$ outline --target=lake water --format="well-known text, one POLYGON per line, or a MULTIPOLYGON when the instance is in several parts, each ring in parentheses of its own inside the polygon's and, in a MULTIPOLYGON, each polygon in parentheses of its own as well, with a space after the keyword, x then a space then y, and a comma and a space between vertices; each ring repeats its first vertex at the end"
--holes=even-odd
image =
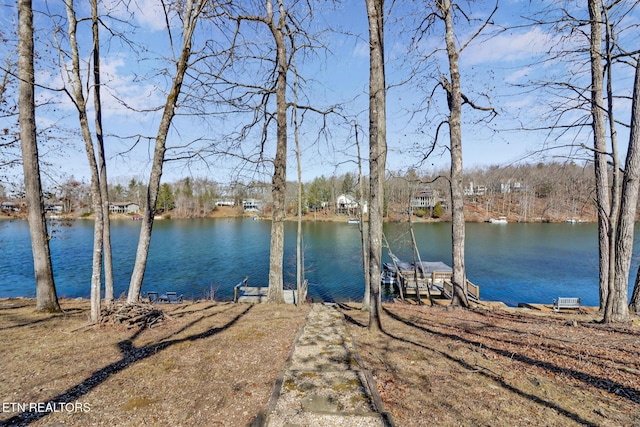
MULTIPOLYGON (((584 305, 598 305, 597 229, 595 224, 507 224, 471 223, 467 225, 466 264, 468 279, 480 286, 481 299, 502 301, 513 306, 520 302, 549 303, 559 296, 580 296, 584 305)), ((213 288, 217 300, 230 300, 233 294, 233 286, 248 275, 250 285, 267 285, 268 278, 270 222, 247 219, 193 219, 155 221, 143 291, 176 291, 188 298, 200 297, 213 288)), ((310 293, 314 300, 361 300, 363 292, 362 264, 358 226, 344 223, 304 222, 303 226, 306 268, 306 276, 310 283, 310 293)), ((66 225, 56 222, 52 223, 51 251, 57 290, 60 297, 89 297, 90 288, 93 223, 88 220, 77 220, 66 225)), ((3 219, 0 223, 0 297, 36 296, 31 250, 27 221, 3 219)), ((116 296, 126 292, 133 267, 140 225, 139 221, 112 221, 113 251, 116 296)), ((422 260, 451 262, 451 223, 415 223, 414 229, 422 260)), ((411 240, 407 223, 385 225, 385 234, 393 252, 403 260, 412 261, 411 240)), ((295 283, 295 222, 286 222, 285 282, 295 283)), ((630 282, 632 286, 638 264, 634 257, 630 282)))

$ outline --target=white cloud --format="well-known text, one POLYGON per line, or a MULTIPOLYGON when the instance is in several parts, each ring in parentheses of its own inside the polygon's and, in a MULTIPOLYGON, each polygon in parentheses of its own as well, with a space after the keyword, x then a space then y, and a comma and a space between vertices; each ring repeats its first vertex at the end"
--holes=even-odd
POLYGON ((523 67, 505 76, 504 81, 507 83, 514 84, 519 82, 525 78, 529 76, 532 71, 532 67, 523 67))
POLYGON ((469 46, 461 56, 461 60, 467 65, 474 65, 498 62, 504 64, 508 62, 514 62, 531 59, 546 51, 553 42, 553 37, 537 28, 534 28, 522 33, 505 33, 481 42, 469 46))
POLYGON ((166 22, 164 12, 160 0, 138 0, 134 2, 125 4, 118 0, 104 0, 102 4, 103 11, 107 11, 110 15, 126 20, 133 18, 134 23, 140 26, 143 30, 150 31, 160 31, 166 29, 166 22))
POLYGON ((135 18, 143 28, 155 31, 159 31, 165 29, 166 27, 165 15, 160 1, 156 0, 138 0, 138 9, 134 15, 135 18))

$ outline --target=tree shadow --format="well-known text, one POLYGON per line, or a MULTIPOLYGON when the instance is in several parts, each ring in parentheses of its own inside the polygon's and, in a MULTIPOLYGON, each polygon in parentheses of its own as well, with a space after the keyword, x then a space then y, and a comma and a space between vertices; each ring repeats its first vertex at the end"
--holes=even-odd
MULTIPOLYGON (((233 326, 252 309, 253 305, 248 305, 246 308, 223 326, 211 328, 205 331, 182 338, 164 340, 152 344, 136 347, 132 342, 146 329, 140 328, 127 339, 117 343, 121 353, 121 359, 98 370, 81 382, 43 403, 45 407, 50 404, 54 406, 74 402, 87 394, 113 376, 135 363, 145 359, 177 344, 205 339, 224 331, 233 326)), ((0 421, 0 426, 26 426, 47 416, 49 412, 33 412, 25 411, 6 420, 0 421)), ((168 338, 174 336, 192 327, 206 318, 214 316, 221 312, 217 312, 210 315, 205 315, 191 322, 172 334, 168 338)))
MULTIPOLYGON (((454 333, 446 333, 418 325, 390 311, 386 308, 382 308, 384 312, 393 319, 424 332, 444 338, 468 344, 516 361, 552 372, 560 372, 584 383, 589 386, 603 390, 609 393, 615 392, 619 396, 627 399, 634 403, 640 403, 640 392, 636 389, 606 378, 594 376, 571 368, 562 367, 552 363, 534 359, 528 356, 494 347, 464 337, 454 333)), ((550 402, 545 401, 536 396, 527 394, 512 387, 496 376, 483 373, 501 384, 506 388, 545 406, 556 410, 577 421, 588 425, 592 424, 576 415, 550 402)), ((447 354, 441 353, 446 357, 472 369, 468 364, 447 354)), ((393 338, 422 347, 423 345, 402 338, 388 335, 393 338)))
MULTIPOLYGON (((0 327, 0 330, 7 330, 14 329, 46 322, 59 318, 64 318, 70 315, 80 314, 84 312, 89 312, 89 310, 78 308, 70 308, 72 309, 67 309, 60 313, 38 313, 34 316, 35 318, 31 320, 0 327)), ((15 316, 15 313, 2 313, 2 320, 8 322, 17 322, 16 318, 22 318, 19 315, 15 316)), ((18 309, 27 308, 34 305, 26 304, 18 306, 8 308, 10 309, 18 309)))
MULTIPOLYGON (((492 324, 492 319, 506 320, 510 322, 515 318, 522 324, 533 324, 544 327, 566 327, 567 319, 563 318, 536 317, 519 314, 487 312, 483 311, 474 311, 474 313, 486 320, 476 320, 482 327, 466 327, 462 330, 468 334, 490 339, 495 342, 499 342, 514 346, 527 348, 522 340, 520 341, 501 338, 481 333, 487 330, 492 329, 521 335, 528 332, 513 328, 509 328, 492 324)), ((601 355, 588 352, 588 359, 605 370, 609 369, 611 363, 624 365, 625 361, 614 357, 615 354, 624 354, 635 356, 638 352, 632 345, 628 348, 612 345, 608 342, 600 343, 607 351, 607 355, 601 355)), ((582 356, 571 351, 571 347, 577 345, 584 346, 584 344, 559 335, 548 334, 544 338, 550 342, 545 351, 563 357, 574 359, 582 356)), ((630 391, 637 396, 637 390, 625 388, 620 389, 617 383, 611 385, 609 392, 613 390, 622 390, 623 394, 630 391)), ((628 332, 627 328, 608 327, 600 331, 614 331, 618 334, 628 332)), ((438 328, 448 328, 457 332, 455 327, 438 324, 438 328)), ((428 323, 435 327, 435 322, 425 320, 424 324, 428 323)), ((554 371, 566 373, 564 367, 554 371)), ((633 331, 626 334, 634 337, 633 331)), ((587 326, 587 323, 580 323, 581 326, 587 326)), ((596 343, 590 343, 595 349, 596 343)), ((635 399, 640 400, 638 395, 635 399)), ((607 386, 602 388, 607 390, 607 386)), ((632 401, 636 402, 632 397, 632 401)))
MULTIPOLYGON (((493 319, 506 320, 510 322, 516 320, 521 324, 535 324, 536 326, 551 327, 557 327, 566 323, 566 319, 562 319, 534 318, 526 319, 526 316, 509 314, 504 315, 481 311, 474 311, 474 313, 481 317, 481 320, 472 320, 473 325, 467 324, 461 330, 467 334, 490 339, 495 342, 498 342, 518 347, 527 347, 525 340, 516 340, 497 337, 492 335, 490 331, 495 331, 499 332, 504 331, 510 334, 525 335, 530 333, 516 328, 511 328, 502 326, 498 326, 492 323, 493 319)), ((562 357, 575 358, 576 354, 571 352, 571 346, 579 344, 576 342, 561 336, 548 335, 544 338, 550 342, 546 349, 546 351, 562 357)), ((622 360, 614 358, 610 353, 617 352, 631 354, 635 356, 636 351, 607 344, 608 355, 604 356, 590 353, 588 357, 604 369, 608 369, 609 363, 625 364, 622 360)), ((454 331, 458 331, 456 327, 440 324, 436 325, 440 328, 447 328, 454 331)), ((422 318, 424 324, 429 324, 435 327, 436 323, 422 318)))

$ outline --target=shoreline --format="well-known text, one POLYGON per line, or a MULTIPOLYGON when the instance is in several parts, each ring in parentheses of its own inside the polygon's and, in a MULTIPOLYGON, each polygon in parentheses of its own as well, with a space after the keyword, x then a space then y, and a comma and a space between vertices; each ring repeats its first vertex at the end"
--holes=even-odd
MULTIPOLYGON (((217 214, 194 217, 181 217, 168 214, 170 215, 159 215, 154 218, 155 221, 215 219, 249 219, 256 218, 261 221, 271 221, 271 216, 259 216, 256 214, 217 214)), ((509 221, 508 224, 590 224, 597 223, 593 220, 579 220, 573 221, 563 220, 529 220, 527 221, 509 221)), ((314 218, 310 215, 303 215, 302 222, 329 222, 348 223, 350 217, 346 216, 328 216, 314 218)), ((94 216, 61 215, 54 217, 47 216, 46 218, 50 220, 68 221, 83 220, 93 220, 94 216)), ((451 223, 451 218, 439 219, 425 219, 414 217, 411 223, 451 223)), ((111 221, 131 221, 135 219, 125 214, 113 214, 109 217, 111 221)), ((6 215, 0 214, 0 220, 20 220, 27 221, 26 215, 6 215)), ((406 218, 385 217, 383 223, 404 223, 409 221, 406 218)), ((466 219, 464 223, 490 223, 490 221, 474 219, 466 219)), ((297 221, 297 216, 286 216, 283 221, 297 221)), ((369 222, 365 218, 364 223, 369 222)), ((505 224, 493 224, 497 226, 505 224)))

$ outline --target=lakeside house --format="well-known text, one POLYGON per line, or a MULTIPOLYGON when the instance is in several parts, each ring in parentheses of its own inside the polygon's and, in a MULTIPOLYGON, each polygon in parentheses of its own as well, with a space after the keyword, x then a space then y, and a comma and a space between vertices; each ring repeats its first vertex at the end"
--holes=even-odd
POLYGON ((244 211, 249 212, 258 212, 261 210, 262 206, 261 202, 259 200, 255 199, 246 199, 248 200, 243 200, 243 207, 244 211))
POLYGON ((45 204, 45 212, 49 213, 58 214, 63 212, 63 204, 61 203, 49 203, 45 204))
POLYGON ((7 201, 1 203, 0 208, 1 210, 7 212, 16 212, 20 211, 20 208, 16 203, 7 201))
POLYGON ((354 211, 358 208, 359 204, 358 203, 353 196, 346 194, 341 194, 337 197, 336 202, 337 212, 341 214, 346 213, 350 213, 354 211))
POLYGON ((127 202, 122 203, 111 203, 109 206, 109 210, 111 213, 138 214, 140 211, 140 207, 137 203, 127 202))
POLYGON ((219 207, 223 206, 227 207, 231 207, 235 206, 235 203, 233 199, 227 198, 221 198, 223 199, 218 199, 216 202, 216 206, 220 206, 219 207))

